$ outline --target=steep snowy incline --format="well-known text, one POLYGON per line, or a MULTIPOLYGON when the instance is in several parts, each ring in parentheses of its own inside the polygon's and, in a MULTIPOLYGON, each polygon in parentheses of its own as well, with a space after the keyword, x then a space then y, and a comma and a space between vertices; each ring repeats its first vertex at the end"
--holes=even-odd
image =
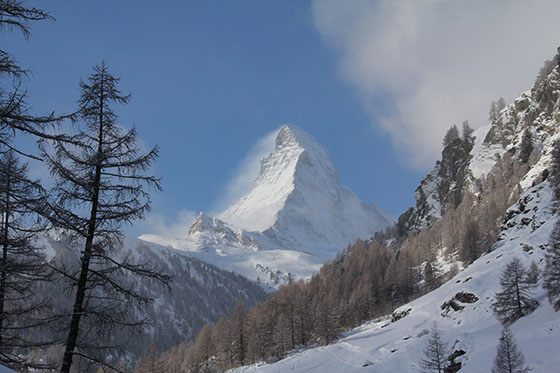
POLYGON ((275 140, 275 146, 271 153, 261 161, 261 166, 252 188, 248 193, 216 218, 201 213, 185 237, 163 237, 155 235, 142 235, 141 239, 192 252, 194 256, 224 268, 235 271, 271 286, 276 286, 292 278, 307 278, 323 263, 332 259, 346 247, 359 238, 365 239, 390 225, 391 219, 387 214, 373 204, 362 203, 352 192, 339 184, 339 176, 326 150, 312 137, 296 126, 286 125, 279 130, 275 140))
MULTIPOLYGON (((492 252, 484 255, 438 289, 399 308, 395 312, 410 310, 407 316, 393 323, 390 316, 371 321, 349 332, 338 343, 297 353, 274 364, 261 363, 233 370, 237 372, 365 372, 416 372, 421 370, 419 365, 432 324, 436 321, 443 341, 447 343, 452 351, 462 350, 466 353, 455 360, 462 363, 461 373, 474 373, 490 371, 496 352, 502 326, 495 317, 490 307, 496 292, 500 291, 499 280, 504 267, 514 258, 519 258, 527 268, 534 261, 542 272, 544 265, 544 255, 552 229, 558 217, 554 215, 551 189, 547 181, 528 190, 508 212, 499 241, 495 245, 492 252), (478 299, 473 303, 457 301, 456 295, 462 292, 473 294, 478 299), (442 309, 443 304, 453 299, 463 308, 455 312, 452 308, 442 309)), ((558 344, 560 340, 560 312, 555 312, 545 296, 541 279, 531 295, 540 304, 533 313, 520 319, 510 327, 525 358, 526 365, 536 372, 556 372, 560 363, 558 344)))

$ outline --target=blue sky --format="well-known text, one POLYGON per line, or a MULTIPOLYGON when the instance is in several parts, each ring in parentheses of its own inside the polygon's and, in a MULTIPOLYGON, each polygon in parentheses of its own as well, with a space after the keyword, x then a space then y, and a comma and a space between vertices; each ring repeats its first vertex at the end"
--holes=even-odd
MULTIPOLYGON (((26 42, 20 34, 3 32, 4 48, 14 54, 20 63, 34 72, 27 83, 31 104, 35 113, 73 111, 78 94, 78 82, 90 74, 93 65, 105 60, 114 74, 121 77, 121 91, 132 93, 131 104, 117 109, 123 126, 135 124, 142 140, 149 146, 158 144, 161 152, 154 171, 163 178, 164 191, 153 196, 153 209, 148 224, 138 225, 134 233, 174 224, 193 211, 214 211, 239 171, 241 164, 258 141, 285 123, 296 124, 308 132, 327 148, 345 186, 350 187, 364 202, 375 202, 396 217, 413 203, 413 193, 421 177, 438 157, 440 141, 446 128, 465 119, 464 107, 480 109, 473 126, 483 125, 490 99, 503 96, 509 99, 528 87, 545 58, 552 56, 557 46, 548 40, 540 40, 534 57, 520 62, 523 74, 505 67, 504 76, 523 75, 518 79, 502 79, 480 97, 463 88, 465 82, 427 73, 445 71, 426 56, 431 47, 435 51, 455 44, 468 46, 472 41, 461 28, 455 41, 439 40, 432 24, 448 27, 455 17, 473 21, 481 16, 473 9, 466 9, 456 0, 441 1, 448 7, 423 6, 411 1, 357 1, 349 3, 333 1, 210 1, 168 2, 99 0, 87 2, 52 1, 27 3, 47 10, 57 20, 33 23, 31 38, 26 42), (459 89, 476 98, 438 114, 424 99, 440 89, 442 100, 459 89), (424 123, 419 126, 413 115, 415 107, 424 123), (426 84, 437 78, 448 85, 426 84)), ((511 55, 497 49, 498 58, 484 58, 463 76, 474 91, 480 87, 470 75, 487 82, 487 74, 478 74, 485 67, 494 74, 493 63, 500 64, 511 55)), ((508 22, 526 13, 521 2, 512 1, 511 13, 489 9, 486 18, 493 22, 508 22)), ((492 48, 512 49, 510 44, 500 42, 513 36, 502 33, 479 49, 467 49, 477 56, 492 48)), ((458 54, 456 63, 444 60, 450 72, 465 68, 464 55, 458 54)), ((536 12, 554 5, 544 0, 541 7, 533 5, 536 12)), ((475 1, 477 6, 488 7, 484 2, 475 1)), ((477 26, 466 21, 466 29, 477 26)))

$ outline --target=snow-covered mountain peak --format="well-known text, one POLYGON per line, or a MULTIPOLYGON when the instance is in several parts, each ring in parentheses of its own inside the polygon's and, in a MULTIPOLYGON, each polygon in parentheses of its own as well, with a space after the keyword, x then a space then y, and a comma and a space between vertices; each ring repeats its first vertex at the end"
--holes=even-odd
MULTIPOLYGON (((273 158, 275 153, 285 154, 292 151, 299 161, 315 169, 315 171, 322 171, 331 178, 334 182, 338 182, 338 174, 334 166, 326 149, 311 136, 297 126, 289 125, 285 125, 280 129, 275 141, 275 151, 269 156, 273 158)), ((266 160, 263 160, 263 165, 266 165, 266 160)))
POLYGON ((209 229, 211 226, 211 218, 202 212, 200 212, 197 217, 195 221, 190 226, 188 234, 191 236, 199 232, 209 229))
POLYGON ((261 160, 260 168, 250 191, 217 217, 211 217, 201 212, 184 237, 162 237, 155 235, 142 235, 143 240, 170 245, 175 248, 189 251, 200 258, 222 267, 236 271, 258 281, 276 286, 290 279, 307 278, 323 263, 332 259, 346 247, 358 238, 365 239, 390 225, 391 217, 374 205, 361 202, 352 192, 339 184, 339 176, 326 149, 299 127, 287 125, 278 130, 273 150, 261 160))
POLYGON ((261 166, 252 188, 248 193, 219 216, 221 220, 246 230, 262 232, 276 225, 279 212, 284 209, 289 198, 294 192, 303 197, 310 193, 331 193, 332 189, 338 187, 338 174, 327 152, 314 138, 298 127, 291 125, 285 125, 279 131, 276 137, 274 150, 267 156, 261 160, 261 166))

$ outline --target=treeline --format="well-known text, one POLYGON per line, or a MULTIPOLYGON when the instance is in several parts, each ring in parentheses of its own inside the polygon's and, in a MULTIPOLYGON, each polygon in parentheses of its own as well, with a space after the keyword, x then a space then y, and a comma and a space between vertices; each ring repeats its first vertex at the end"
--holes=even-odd
POLYGON ((519 182, 539 156, 538 151, 532 149, 526 163, 522 161, 523 153, 518 149, 505 153, 485 179, 475 185, 470 184, 457 207, 450 205, 441 218, 427 228, 402 235, 395 226, 367 241, 359 240, 331 262, 324 264, 319 272, 306 282, 299 281, 284 286, 249 311, 240 302, 233 313, 222 319, 213 327, 206 325, 194 340, 185 342, 165 353, 158 353, 155 344, 138 364, 136 372, 196 372, 219 371, 260 361, 277 361, 296 349, 332 343, 344 331, 380 316, 391 314, 394 309, 435 288, 454 275, 459 268, 456 266, 446 273, 441 273, 440 260, 459 261, 467 265, 489 250, 498 237, 506 209, 517 200, 521 190, 519 182))

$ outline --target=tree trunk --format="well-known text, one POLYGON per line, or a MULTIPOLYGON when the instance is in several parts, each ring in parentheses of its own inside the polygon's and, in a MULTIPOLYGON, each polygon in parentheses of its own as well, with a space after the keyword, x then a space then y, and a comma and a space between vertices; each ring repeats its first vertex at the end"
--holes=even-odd
MULTIPOLYGON (((9 202, 10 176, 10 172, 8 169, 6 184, 5 208, 4 217, 2 236, 3 245, 2 250, 1 268, 0 287, 0 331, 3 331, 5 300, 5 296, 7 276, 7 270, 6 270, 8 250, 8 240, 9 218, 10 211, 9 206, 9 202)), ((3 333, 0 333, 0 346, 2 343, 2 337, 3 333)))
POLYGON ((103 87, 103 81, 101 81, 99 126, 97 162, 95 170, 92 201, 90 218, 88 222, 88 229, 84 251, 82 258, 82 264, 72 316, 61 369, 61 373, 69 373, 78 336, 80 320, 82 313, 89 270, 89 266, 93 249, 93 242, 97 217, 97 211, 101 178, 101 161, 103 138, 103 104, 104 100, 103 87))

